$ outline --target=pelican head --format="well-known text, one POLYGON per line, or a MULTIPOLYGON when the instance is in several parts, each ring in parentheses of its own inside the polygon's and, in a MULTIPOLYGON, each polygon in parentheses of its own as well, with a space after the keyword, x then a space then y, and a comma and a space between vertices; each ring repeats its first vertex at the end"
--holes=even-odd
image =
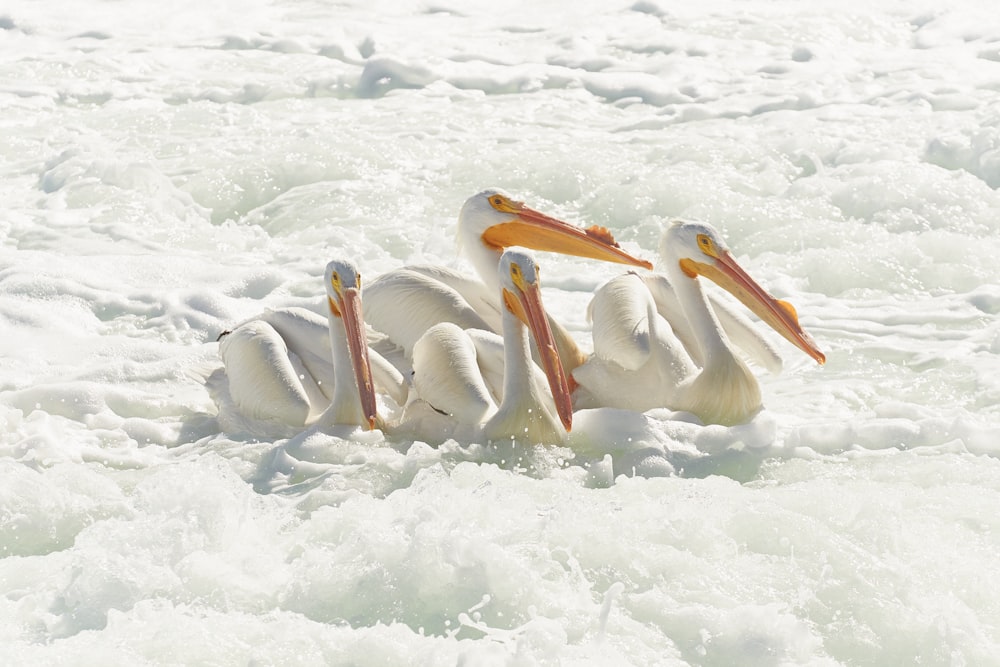
POLYGON ((498 270, 504 302, 508 310, 527 326, 536 343, 542 367, 549 384, 560 420, 567 431, 571 430, 572 418, 572 407, 567 378, 560 360, 541 297, 538 266, 530 252, 522 248, 514 247, 506 250, 501 257, 498 270))
POLYGON ((715 228, 704 222, 674 221, 663 233, 660 244, 660 252, 665 263, 678 265, 683 274, 692 279, 702 276, 707 277, 734 295, 773 329, 820 364, 825 363, 825 356, 811 336, 802 329, 793 306, 788 302, 774 298, 746 273, 736 261, 723 238, 715 228))
POLYGON ((458 227, 459 246, 467 248, 483 280, 490 280, 500 253, 508 247, 515 246, 619 263, 651 269, 652 265, 648 261, 637 258, 623 251, 606 228, 595 226, 584 229, 549 216, 529 207, 498 188, 489 188, 467 199, 460 212, 458 227))
MULTIPOLYGON (((325 273, 325 282, 329 312, 332 321, 341 319, 346 336, 347 348, 358 392, 363 415, 370 429, 374 429, 377 418, 377 410, 361 303, 361 276, 354 264, 346 260, 333 260, 328 263, 325 273)), ((344 396, 342 387, 335 387, 334 390, 338 397, 344 396)))

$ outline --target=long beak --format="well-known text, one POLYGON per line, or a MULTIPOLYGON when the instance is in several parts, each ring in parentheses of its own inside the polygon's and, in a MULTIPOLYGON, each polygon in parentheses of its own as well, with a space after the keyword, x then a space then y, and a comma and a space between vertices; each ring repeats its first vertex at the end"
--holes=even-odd
POLYGON ((728 252, 723 252, 718 256, 716 265, 686 260, 684 268, 691 276, 691 271, 705 276, 729 291, 746 306, 777 332, 820 364, 825 364, 826 358, 811 335, 804 331, 799 323, 795 309, 790 303, 774 298, 749 276, 728 252))
POLYGON ((519 246, 541 251, 552 252, 642 267, 649 270, 653 268, 650 262, 635 257, 622 250, 612 235, 606 228, 595 226, 584 229, 546 215, 521 204, 510 221, 497 224, 487 229, 482 236, 484 243, 500 251, 508 247, 519 246))
POLYGON ((374 430, 377 419, 377 407, 368 353, 367 338, 364 332, 361 296, 357 288, 348 288, 343 291, 343 301, 339 309, 346 329, 348 346, 354 374, 359 392, 360 401, 364 415, 368 422, 369 430, 374 430))
POLYGON ((537 345, 541 363, 552 393, 559 418, 568 433, 572 428, 572 407, 571 394, 568 383, 541 298, 540 290, 538 284, 527 284, 514 299, 508 291, 504 290, 505 299, 514 314, 526 324, 537 345))

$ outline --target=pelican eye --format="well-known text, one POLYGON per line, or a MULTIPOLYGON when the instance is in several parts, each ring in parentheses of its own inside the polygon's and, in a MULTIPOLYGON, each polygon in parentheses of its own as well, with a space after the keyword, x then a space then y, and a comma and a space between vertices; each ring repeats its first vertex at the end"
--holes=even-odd
POLYGON ((718 254, 713 241, 707 234, 699 234, 697 237, 697 242, 700 249, 706 254, 712 257, 716 257, 718 254))
POLYGON ((525 287, 525 281, 521 267, 517 264, 511 264, 510 271, 511 278, 514 285, 523 290, 525 287))
POLYGON ((504 196, 502 195, 496 194, 491 196, 490 196, 488 200, 491 206, 497 211, 505 213, 513 213, 517 212, 517 205, 504 196))

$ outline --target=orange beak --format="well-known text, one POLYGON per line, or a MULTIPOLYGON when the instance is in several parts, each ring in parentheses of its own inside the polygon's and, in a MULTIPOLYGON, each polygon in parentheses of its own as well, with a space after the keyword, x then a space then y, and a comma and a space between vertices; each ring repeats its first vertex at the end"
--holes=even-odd
POLYGON ((560 420, 568 433, 572 427, 572 407, 571 394, 568 383, 541 298, 540 290, 537 284, 526 284, 520 291, 519 295, 515 296, 505 289, 503 293, 505 302, 514 314, 527 325, 536 343, 543 370, 547 378, 560 420))
POLYGON ((700 274, 712 280, 734 295, 746 306, 777 332, 820 364, 825 364, 826 358, 811 335, 804 331, 799 323, 795 309, 790 303, 774 298, 746 273, 729 252, 722 252, 716 259, 716 263, 710 264, 687 259, 681 260, 681 266, 686 274, 693 277, 700 274))
POLYGON ((584 229, 546 215, 517 202, 510 212, 513 218, 509 221, 494 225, 483 232, 482 239, 485 244, 499 251, 512 246, 521 246, 535 250, 559 253, 641 267, 649 270, 653 268, 650 262, 635 257, 622 250, 612 235, 606 228, 595 226, 584 229))
POLYGON ((331 311, 342 316, 345 327, 352 366, 358 389, 361 406, 370 430, 374 430, 377 417, 377 407, 368 353, 367 339, 364 329, 360 290, 353 288, 348 288, 343 291, 343 295, 340 308, 332 299, 329 300, 331 311))

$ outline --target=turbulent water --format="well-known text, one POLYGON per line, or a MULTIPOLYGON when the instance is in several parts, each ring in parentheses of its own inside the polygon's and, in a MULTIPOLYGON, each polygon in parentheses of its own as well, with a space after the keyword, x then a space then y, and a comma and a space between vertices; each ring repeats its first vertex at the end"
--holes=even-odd
MULTIPOLYGON (((1000 24, 990 3, 719 1, 672 3, 656 0, 563 3, 422 1, 62 2, 43 0, 0 8, 0 646, 6 664, 433 665, 1000 665, 1000 268, 1000 24), (453 242, 457 212, 468 195, 498 185, 540 210, 580 224, 607 226, 627 250, 654 260, 661 228, 675 216, 705 220, 720 228, 740 262, 770 291, 793 304, 829 359, 822 368, 775 336, 786 363, 780 376, 757 369, 766 410, 743 430, 700 427, 657 416, 652 434, 696 449, 701 456, 669 477, 632 475, 567 447, 507 449, 450 441, 440 446, 376 433, 310 431, 286 439, 225 431, 204 382, 218 358, 218 333, 270 306, 322 306, 322 271, 331 257, 353 257, 366 279, 411 262, 465 267, 453 242)), ((545 304, 587 348, 589 294, 620 267, 542 254, 545 304)))

